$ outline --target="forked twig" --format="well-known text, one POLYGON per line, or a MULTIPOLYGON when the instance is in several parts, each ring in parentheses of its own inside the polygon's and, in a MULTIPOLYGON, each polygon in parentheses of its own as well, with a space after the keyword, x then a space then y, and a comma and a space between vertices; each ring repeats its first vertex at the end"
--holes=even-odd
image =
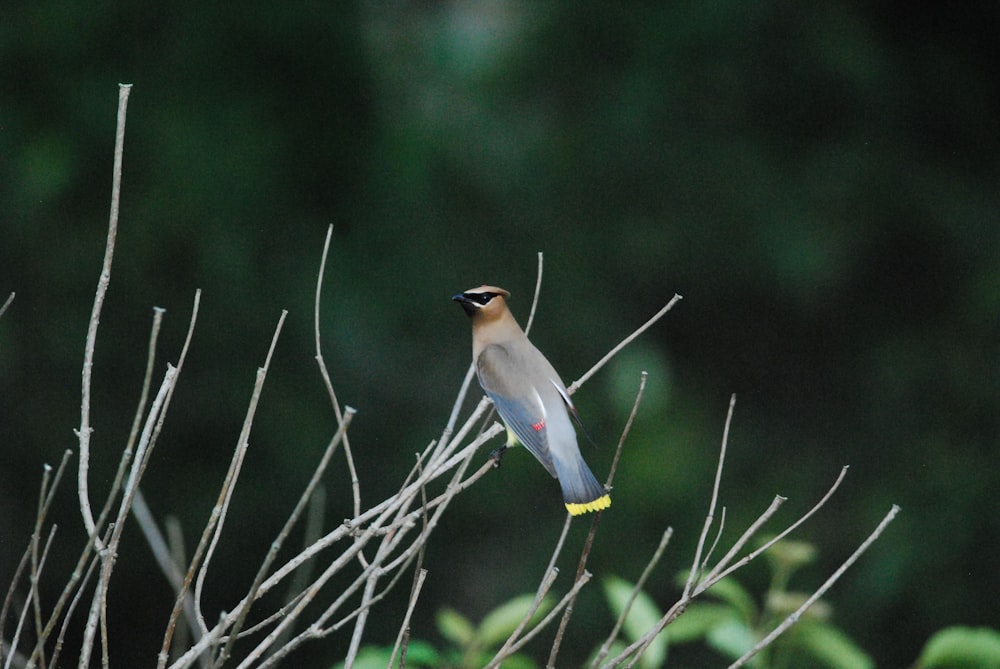
MULTIPOLYGON (((600 666, 607 668, 614 667, 631 657, 628 667, 633 667, 653 641, 667 625, 684 612, 690 602, 724 577, 746 564, 773 544, 778 538, 783 537, 796 528, 823 506, 840 484, 846 472, 845 466, 829 491, 805 514, 783 531, 775 538, 727 568, 732 559, 754 534, 774 513, 785 498, 777 495, 768 508, 743 534, 736 542, 733 547, 716 565, 710 572, 699 581, 696 574, 701 564, 700 554, 707 536, 708 525, 703 530, 696 552, 696 557, 683 594, 648 632, 628 646, 620 654, 600 666)), ((899 510, 895 506, 877 530, 814 596, 807 602, 808 606, 821 596, 833 583, 881 533, 885 526, 899 510)), ((777 632, 771 640, 796 621, 796 617, 777 632)), ((710 508, 715 509, 714 493, 710 508)), ((754 653, 765 646, 761 645, 754 653)))
POLYGON ((813 604, 828 591, 831 586, 840 578, 883 532, 888 525, 893 520, 900 510, 898 505, 893 504, 890 510, 880 522, 876 528, 865 540, 831 576, 791 614, 784 619, 779 625, 736 661, 730 665, 728 669, 737 669, 743 666, 758 653, 799 620, 802 614, 813 604))
MULTIPOLYGON (((507 656, 517 653, 525 645, 546 628, 551 621, 567 606, 576 598, 580 589, 589 582, 592 576, 589 572, 585 573, 576 581, 570 590, 548 614, 524 636, 522 637, 510 647, 507 656)), ((494 657, 483 669, 496 669, 504 658, 494 657)))
POLYGON ((682 597, 688 597, 699 576, 699 566, 702 560, 701 558, 708 533, 713 522, 718 498, 728 442, 729 432, 731 425, 736 399, 736 394, 731 395, 724 427, 719 457, 711 495, 709 509, 704 522, 701 534, 697 543, 692 567, 685 585, 682 597))

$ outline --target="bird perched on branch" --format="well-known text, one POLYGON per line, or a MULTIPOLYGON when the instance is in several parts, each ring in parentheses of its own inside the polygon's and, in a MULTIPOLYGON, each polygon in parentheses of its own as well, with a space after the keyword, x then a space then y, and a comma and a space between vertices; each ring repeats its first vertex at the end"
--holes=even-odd
POLYGON ((510 295, 505 289, 484 285, 453 296, 473 322, 473 357, 480 385, 493 402, 507 428, 508 439, 504 449, 518 442, 522 443, 560 483, 566 508, 573 515, 609 508, 611 501, 608 492, 596 479, 581 455, 569 413, 577 414, 564 384, 550 363, 529 340, 507 307, 506 300, 510 295))

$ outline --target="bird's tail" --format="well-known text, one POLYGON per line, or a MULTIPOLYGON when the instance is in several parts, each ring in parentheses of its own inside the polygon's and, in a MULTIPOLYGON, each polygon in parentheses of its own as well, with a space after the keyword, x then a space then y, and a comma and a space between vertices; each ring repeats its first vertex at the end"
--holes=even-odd
POLYGON ((609 507, 611 503, 610 496, 605 488, 596 478, 578 453, 574 462, 567 463, 556 460, 555 464, 566 507, 571 515, 578 515, 593 511, 603 510, 609 507))

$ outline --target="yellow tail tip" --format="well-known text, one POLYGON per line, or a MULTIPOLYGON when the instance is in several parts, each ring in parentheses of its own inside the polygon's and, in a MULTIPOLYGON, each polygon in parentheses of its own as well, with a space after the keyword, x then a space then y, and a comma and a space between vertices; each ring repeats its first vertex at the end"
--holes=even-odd
POLYGON ((566 503, 565 505, 569 513, 575 516, 590 512, 602 510, 610 507, 611 503, 610 496, 607 494, 597 499, 586 503, 566 503))

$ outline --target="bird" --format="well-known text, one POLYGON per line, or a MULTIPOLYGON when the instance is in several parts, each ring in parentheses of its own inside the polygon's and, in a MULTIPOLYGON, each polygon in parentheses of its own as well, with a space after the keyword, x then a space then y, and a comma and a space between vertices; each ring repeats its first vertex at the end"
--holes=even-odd
POLYGON ((507 429, 507 442, 500 452, 518 442, 524 445, 560 484, 566 509, 573 516, 608 508, 611 503, 610 494, 596 478, 582 457, 570 413, 579 420, 565 385, 549 361, 528 339, 507 306, 508 291, 494 286, 484 285, 453 296, 472 321, 472 353, 479 383, 496 408, 507 429))

